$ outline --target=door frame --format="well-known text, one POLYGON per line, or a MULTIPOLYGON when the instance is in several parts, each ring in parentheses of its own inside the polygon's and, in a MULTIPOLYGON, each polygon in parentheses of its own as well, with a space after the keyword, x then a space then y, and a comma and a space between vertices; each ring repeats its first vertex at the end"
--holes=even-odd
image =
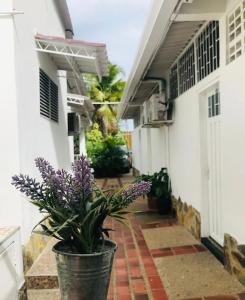
MULTIPOLYGON (((199 97, 199 110, 200 132, 200 151, 201 173, 201 237, 210 237, 211 234, 210 229, 210 212, 209 187, 209 169, 208 146, 208 135, 207 131, 208 119, 208 94, 217 89, 219 90, 220 99, 222 99, 220 93, 220 86, 219 81, 215 81, 200 92, 199 97)), ((221 240, 216 240, 216 242, 222 245, 221 240)), ((221 212, 221 228, 222 226, 222 209, 221 212)), ((222 193, 220 196, 222 202, 222 193)), ((222 102, 221 104, 221 112, 222 110, 222 102)), ((222 169, 220 174, 222 174, 222 169)))

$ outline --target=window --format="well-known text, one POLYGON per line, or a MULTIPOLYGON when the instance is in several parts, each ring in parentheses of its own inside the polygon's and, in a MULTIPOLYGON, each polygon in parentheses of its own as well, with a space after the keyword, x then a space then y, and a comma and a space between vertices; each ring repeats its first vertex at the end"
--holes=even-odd
POLYGON ((58 122, 58 87, 49 77, 44 71, 40 69, 39 73, 40 77, 40 114, 56 122, 58 122))
POLYGON ((219 40, 219 21, 213 21, 208 24, 197 38, 196 41, 197 63, 197 77, 198 81, 200 81, 219 67, 219 59, 220 61, 219 55, 220 51, 219 40))
POLYGON ((233 61, 244 53, 245 49, 245 0, 244 0, 239 3, 239 4, 228 16, 227 24, 228 30, 228 62, 232 62, 233 61))
POLYGON ((208 114, 209 118, 217 116, 220 114, 220 99, 219 92, 220 91, 216 90, 215 94, 212 95, 208 97, 208 114))
MULTIPOLYGON (((197 81, 200 81, 211 73, 215 70, 220 67, 220 46, 219 21, 212 21, 205 25, 200 34, 196 36, 187 49, 182 55, 174 64, 170 69, 169 78, 169 85, 170 99, 174 99, 195 85, 197 81)), ((243 0, 244 4, 244 17, 245 15, 245 0, 243 0)))
POLYGON ((195 61, 194 48, 194 44, 192 44, 186 51, 182 56, 179 61, 179 93, 182 94, 193 86, 195 85, 195 61))
POLYGON ((178 97, 178 67, 177 63, 171 68, 170 75, 170 99, 174 99, 178 97))

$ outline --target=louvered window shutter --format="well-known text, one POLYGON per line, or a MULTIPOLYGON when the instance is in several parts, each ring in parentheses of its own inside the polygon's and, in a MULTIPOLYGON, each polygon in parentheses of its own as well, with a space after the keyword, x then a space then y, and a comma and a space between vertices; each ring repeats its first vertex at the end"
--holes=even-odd
POLYGON ((58 87, 49 77, 44 71, 40 69, 40 114, 56 122, 58 122, 59 118, 58 95, 58 87))

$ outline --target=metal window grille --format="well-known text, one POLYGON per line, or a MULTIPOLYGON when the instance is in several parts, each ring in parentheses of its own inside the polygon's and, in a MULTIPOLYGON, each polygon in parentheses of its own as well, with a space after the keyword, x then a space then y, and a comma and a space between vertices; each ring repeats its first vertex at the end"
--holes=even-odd
POLYGON ((40 114, 56 122, 58 122, 59 117, 58 108, 58 87, 49 77, 44 71, 40 69, 39 73, 40 77, 40 114))
POLYGON ((190 46, 182 56, 179 60, 179 93, 182 94, 193 86, 195 85, 195 62, 194 47, 194 43, 190 45, 190 46))
POLYGON ((174 99, 178 97, 178 67, 177 63, 171 68, 170 73, 170 99, 174 99))
POLYGON ((209 118, 214 117, 220 115, 221 111, 220 110, 220 97, 219 92, 220 91, 216 90, 215 94, 212 95, 208 97, 208 114, 209 118))
POLYGON ((220 55, 219 32, 219 21, 211 21, 204 29, 197 38, 196 41, 197 66, 197 78, 199 82, 201 80, 218 68, 220 64, 220 55))
POLYGON ((228 30, 228 62, 232 62, 233 61, 244 53, 245 49, 245 0, 244 0, 240 2, 240 3, 228 16, 227 24, 228 30))

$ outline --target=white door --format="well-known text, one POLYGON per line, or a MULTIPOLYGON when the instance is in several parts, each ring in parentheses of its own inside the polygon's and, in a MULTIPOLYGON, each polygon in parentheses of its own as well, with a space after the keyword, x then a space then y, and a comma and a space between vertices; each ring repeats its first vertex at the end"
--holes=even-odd
POLYGON ((220 106, 220 98, 218 89, 214 89, 207 95, 208 107, 207 134, 208 160, 208 167, 209 171, 208 182, 209 208, 209 226, 210 236, 220 244, 223 245, 222 221, 221 220, 221 141, 220 143, 221 135, 221 119, 220 115, 221 111, 220 106))

